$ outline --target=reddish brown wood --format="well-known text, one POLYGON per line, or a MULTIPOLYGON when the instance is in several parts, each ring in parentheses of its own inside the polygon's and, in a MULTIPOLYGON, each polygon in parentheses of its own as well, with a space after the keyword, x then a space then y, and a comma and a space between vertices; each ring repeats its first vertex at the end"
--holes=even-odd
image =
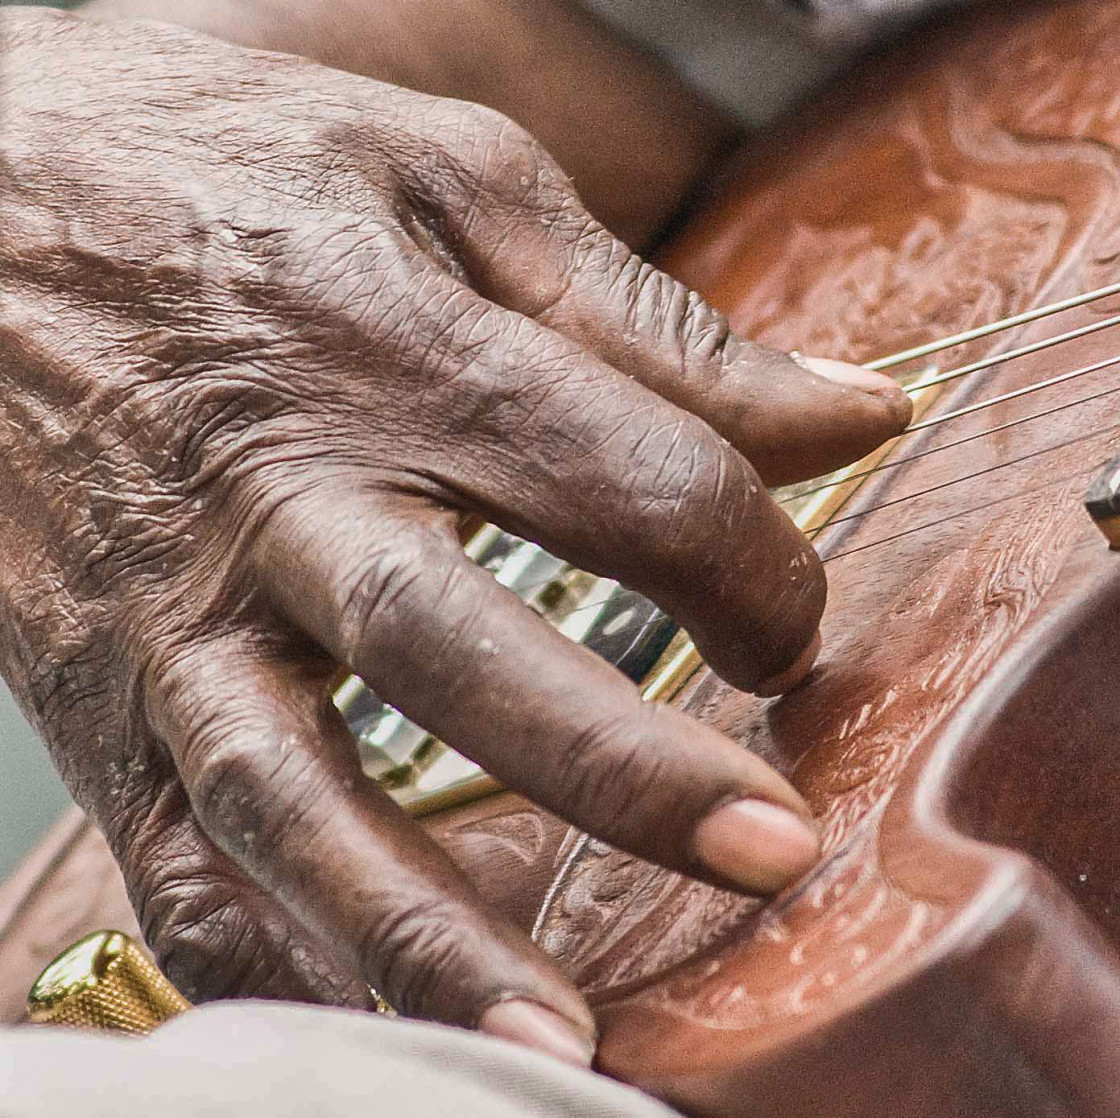
MULTIPOLYGON (((760 705, 706 678, 685 704, 787 770, 821 815, 828 854, 820 869, 788 896, 759 909, 592 850, 572 868, 544 923, 542 940, 600 995, 604 1066, 702 1114, 742 1114, 751 1099, 776 1115, 1114 1115, 1120 1112, 1120 962, 1115 954, 1119 784, 1110 777, 1117 740, 1112 698, 1120 567, 1083 515, 1078 499, 1095 468, 1115 451, 1120 400, 1113 396, 882 474, 851 511, 900 501, 834 529, 824 542, 832 586, 825 655, 815 686, 776 704, 760 705), (946 483, 1094 429, 1100 437, 957 485, 946 483), (624 906, 601 898, 618 895, 627 874, 634 885, 624 906)), ((1000 5, 874 65, 800 130, 740 165, 726 194, 675 249, 672 266, 724 306, 741 331, 782 346, 862 359, 1113 280, 1120 212, 1116 156, 1120 133, 1113 60, 1120 42, 1120 11, 1111 3, 1000 5)), ((982 399, 1120 350, 1116 330, 962 382, 946 406, 982 399)), ((961 419, 907 448, 929 447, 1060 402, 1053 391, 961 419)), ((1069 400, 1120 382, 1111 370, 1074 382, 1069 400)), ((1115 302, 1063 320, 1068 327, 1119 308, 1115 302)), ((1024 333, 1022 341, 1055 330, 1052 321, 1024 333)))
MULTIPOLYGON (((720 727, 788 772, 822 818, 827 854, 818 871, 769 905, 720 894, 571 835, 510 796, 431 823, 499 904, 516 867, 522 923, 539 908, 537 936, 595 998, 603 1027, 602 1066, 698 1114, 797 1116, 1108 1116, 1120 1114, 1120 721, 1113 698, 1120 614, 1120 556, 1108 552, 1078 504, 1094 469, 1117 449, 1120 393, 881 474, 848 512, 896 502, 836 528, 823 540, 832 586, 824 659, 813 686, 777 703, 759 703, 704 675, 683 698, 687 710, 720 727), (1094 430, 1095 438, 962 482, 953 481, 1094 430)), ((1120 278, 1120 9, 1109 0, 1023 1, 985 8, 874 63, 796 130, 736 163, 722 192, 671 250, 668 265, 728 310, 741 332, 805 352, 865 358, 1120 278)), ((993 395, 1120 350, 1118 330, 961 382, 944 407, 993 395)), ((1120 383, 1113 369, 939 428, 907 448, 928 447, 1120 383)), ((1120 309, 1116 301, 1063 319, 1068 327, 1120 309)), ((1048 322, 1020 335, 1023 341, 1054 329, 1048 322)))

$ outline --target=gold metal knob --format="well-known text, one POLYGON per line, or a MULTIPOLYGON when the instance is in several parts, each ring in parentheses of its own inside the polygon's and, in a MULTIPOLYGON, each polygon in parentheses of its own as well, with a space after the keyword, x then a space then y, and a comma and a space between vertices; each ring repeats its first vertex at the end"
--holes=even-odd
POLYGON ((142 1035, 192 1007, 129 937, 120 932, 100 931, 83 938, 57 957, 42 973, 29 994, 28 1008, 30 1021, 40 1024, 53 1024, 142 1035))

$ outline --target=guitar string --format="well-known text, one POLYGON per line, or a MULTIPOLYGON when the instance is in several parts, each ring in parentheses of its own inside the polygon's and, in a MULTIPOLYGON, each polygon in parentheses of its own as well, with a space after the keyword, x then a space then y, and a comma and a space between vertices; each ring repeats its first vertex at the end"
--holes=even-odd
POLYGON ((914 393, 970 375, 1022 357, 1037 353, 1064 343, 1088 336, 1120 324, 1120 315, 1117 315, 1025 345, 980 359, 975 361, 920 380, 904 388, 907 393, 914 393))
MULTIPOLYGON (((1025 417, 1020 417, 947 444, 883 463, 860 472, 781 500, 779 504, 788 504, 816 492, 845 485, 851 482, 960 445, 1118 392, 1120 386, 1115 386, 1025 417)), ((890 506, 919 498, 931 492, 968 481, 974 478, 1106 433, 1115 428, 1106 428, 1000 463, 920 491, 843 517, 830 519, 819 528, 823 530, 835 524, 848 522, 890 506)), ((1120 363, 1120 355, 1058 376, 937 417, 938 422, 957 418, 983 409, 1120 363)), ((521 593, 539 590, 555 580, 555 575, 519 588, 521 593)), ((600 603, 575 608, 566 617, 591 608, 601 608, 600 603)), ((902 438, 913 429, 909 428, 897 438, 902 438)))
POLYGON ((1069 438, 1047 447, 1039 449, 1002 461, 960 477, 951 479, 904 496, 885 501, 846 515, 832 518, 821 526, 822 530, 839 524, 852 522, 877 511, 923 497, 958 484, 962 484, 1041 456, 1120 430, 1120 422, 1106 427, 1069 438))
MULTIPOLYGON (((1120 292, 1119 283, 1089 293, 921 346, 869 363, 867 367, 882 370, 981 337, 985 337, 1120 292)), ((964 509, 822 558, 823 564, 839 560, 991 508, 1063 484, 1090 477, 1103 467, 1103 463, 1091 468, 964 509)), ((1112 357, 1013 391, 909 425, 899 438, 975 412, 1119 364, 1120 357, 1112 357)), ((918 383, 908 391, 947 381, 1105 329, 1120 322, 1120 315, 967 365, 918 383)), ((829 520, 822 531, 835 524, 853 521, 877 510, 921 496, 1069 446, 1106 435, 1120 428, 1118 423, 984 469, 853 514, 829 520)), ((1120 389, 1114 387, 1027 417, 1022 417, 949 444, 910 456, 911 460, 1037 418, 1106 396, 1120 389)), ((853 476, 819 486, 817 491, 842 485, 857 478, 853 476)), ((863 477, 894 464, 902 464, 905 459, 883 464, 863 472, 863 477)))
POLYGON ((846 474, 842 480, 824 482, 807 489, 800 489, 796 495, 781 498, 777 503, 786 505, 832 488, 836 488, 909 463, 1022 425, 1099 399, 1120 392, 1119 385, 1025 416, 1019 417, 942 444, 886 461, 864 470, 846 474))
MULTIPOLYGON (((1103 461, 1098 465, 1058 479, 1048 481, 1037 487, 1023 489, 962 510, 955 510, 946 515, 832 555, 822 556, 822 563, 828 563, 888 543, 1001 504, 1034 494, 1058 484, 1062 484, 1092 475, 1103 467, 1103 461)), ((1120 429, 1120 422, 1105 428, 1074 437, 1057 444, 1029 453, 958 479, 954 479, 906 497, 896 499, 845 517, 834 519, 822 526, 822 530, 847 521, 851 521, 871 513, 975 478, 1070 446, 1100 438, 1120 429)), ((601 609, 604 603, 597 602, 575 608, 563 616, 567 618, 591 609, 601 609)))
POLYGON ((1104 369, 1120 363, 1120 356, 1113 356, 1000 395, 980 402, 947 412, 941 413, 929 419, 913 423, 904 430, 903 435, 915 433, 1004 402, 1024 396, 1104 369))
POLYGON ((994 499, 966 509, 958 510, 944 516, 838 553, 823 557, 821 561, 826 564, 900 539, 917 533, 991 508, 1004 503, 1026 497, 1056 486, 1071 483, 1078 480, 1084 481, 1098 472, 1103 468, 1106 459, 1093 467, 1085 469, 1058 479, 1054 479, 1034 488, 1024 489, 1003 497, 994 499))
POLYGON ((1082 306, 1114 294, 1120 294, 1120 282, 1110 285, 1011 316, 895 353, 866 363, 865 368, 879 371, 894 367, 982 338, 1042 319, 1067 310, 1082 306))
MULTIPOLYGON (((1113 356, 1026 386, 911 424, 895 438, 900 440, 908 436, 986 409, 1069 381, 1120 364, 1120 356, 1113 356)), ((783 499, 778 503, 787 504, 812 494, 845 485, 853 481, 944 449, 1006 428, 1035 417, 1024 417, 1007 424, 998 425, 962 440, 902 458, 889 460, 874 467, 833 480, 823 482, 812 488, 783 499)), ((1086 397, 1081 401, 1070 402, 1048 412, 1037 413, 1040 416, 1097 398, 1114 390, 1110 389, 1104 392, 1086 397)))
MULTIPOLYGON (((921 345, 865 363, 866 369, 884 370, 1088 304, 1120 292, 1120 282, 921 345)), ((779 504, 788 504, 813 494, 844 485, 910 462, 1120 391, 1118 386, 992 427, 937 447, 894 459, 781 499, 779 504)), ((1120 314, 961 366, 922 380, 905 390, 917 392, 1119 325, 1120 314)), ((1120 364, 1120 356, 1112 357, 908 426, 897 439, 1029 394, 1120 364)), ((841 518, 832 518, 823 528, 862 517, 880 509, 903 502, 1025 460, 1036 455, 1048 453, 1103 432, 1097 432, 1017 458, 841 518)), ((554 575, 520 588, 522 593, 540 589, 555 580, 554 575)), ((566 617, 602 605, 598 603, 575 608, 566 617)))

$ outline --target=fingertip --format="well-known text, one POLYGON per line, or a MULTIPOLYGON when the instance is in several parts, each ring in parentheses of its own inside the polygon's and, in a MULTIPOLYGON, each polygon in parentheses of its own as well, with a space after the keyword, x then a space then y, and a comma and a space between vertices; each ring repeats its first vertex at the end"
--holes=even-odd
POLYGON ((818 357, 809 357, 792 351, 789 356, 804 369, 834 382, 851 386, 867 391, 881 391, 895 387, 895 383, 889 376, 848 362, 818 357))
POLYGON ((798 353, 790 353, 791 358, 804 369, 833 382, 858 389, 881 400, 890 412, 892 424, 900 430, 910 422, 913 409, 912 402, 907 394, 890 376, 846 362, 821 357, 807 357, 798 353))
POLYGON ((480 1032, 543 1052, 574 1066, 589 1069, 595 1056, 596 1040, 593 1029, 578 1024, 538 1003, 522 998, 511 998, 497 1003, 485 1011, 479 1021, 478 1027, 480 1032))
POLYGON ((786 807, 758 799, 746 799, 722 805, 701 821, 694 832, 693 847, 696 855, 706 868, 739 887, 763 894, 776 893, 810 870, 820 857, 820 839, 809 818, 796 814, 786 807))
POLYGON ((821 651, 822 640, 819 628, 810 642, 790 667, 779 673, 765 680, 754 688, 754 693, 760 697, 769 698, 787 693, 804 683, 811 672, 821 651))

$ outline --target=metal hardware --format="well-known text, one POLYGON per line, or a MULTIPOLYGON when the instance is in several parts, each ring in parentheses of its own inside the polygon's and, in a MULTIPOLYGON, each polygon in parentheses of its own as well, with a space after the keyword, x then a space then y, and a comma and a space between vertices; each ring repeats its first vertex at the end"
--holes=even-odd
MULTIPOLYGON (((614 581, 583 572, 532 544, 487 524, 468 542, 466 553, 563 634, 594 651, 639 684, 661 663, 679 629, 672 620, 649 601, 614 581)), ((498 784, 475 765, 379 699, 357 677, 349 677, 335 693, 335 701, 356 739, 364 771, 413 814, 424 815, 498 790, 498 784)))
MULTIPOLYGON (((165 1022, 193 1008, 132 939, 120 931, 97 931, 79 940, 50 963, 34 984, 28 996, 28 1016, 31 1023, 113 1032, 136 1036, 146 1035, 165 1022)), ((394 1010, 372 989, 375 1013, 396 1017, 394 1010)))
POLYGON ((1115 283, 952 335, 868 362, 865 367, 878 371, 882 371, 906 363, 976 340, 980 339, 1112 296, 1120 293, 1120 283, 1115 283))
POLYGON ((61 954, 46 968, 29 993, 28 1012, 31 1022, 143 1035, 191 1007, 151 961, 128 936, 116 931, 99 931, 85 937, 61 954))
POLYGON ((1084 498, 1084 506, 1108 542, 1111 549, 1120 551, 1120 456, 1113 459, 1091 485, 1084 498))

